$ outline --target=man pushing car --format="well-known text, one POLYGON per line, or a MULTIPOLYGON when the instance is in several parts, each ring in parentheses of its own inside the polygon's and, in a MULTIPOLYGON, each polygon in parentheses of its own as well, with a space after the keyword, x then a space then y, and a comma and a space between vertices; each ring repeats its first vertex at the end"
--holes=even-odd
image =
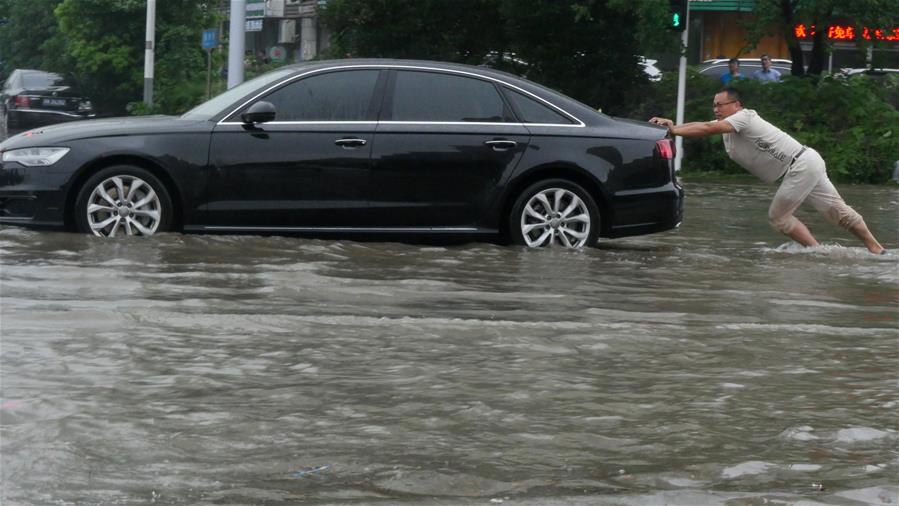
POLYGON ((723 134, 725 148, 729 157, 748 171, 768 183, 783 178, 769 209, 769 221, 775 229, 806 247, 819 245, 817 241, 806 226, 793 215, 803 201, 808 201, 831 222, 843 227, 859 238, 872 253, 882 254, 886 251, 869 230, 861 215, 846 204, 827 176, 825 162, 815 149, 801 144, 791 136, 761 118, 754 110, 744 108, 738 89, 727 87, 715 95, 713 105, 716 121, 686 123, 678 126, 670 119, 653 117, 648 122, 667 127, 671 136, 696 137, 723 134))

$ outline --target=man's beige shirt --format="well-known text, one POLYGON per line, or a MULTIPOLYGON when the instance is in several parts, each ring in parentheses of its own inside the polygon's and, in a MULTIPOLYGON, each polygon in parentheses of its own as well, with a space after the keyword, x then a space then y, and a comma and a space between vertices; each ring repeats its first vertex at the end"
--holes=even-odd
POLYGON ((736 113, 724 119, 733 126, 735 133, 724 133, 723 137, 726 151, 731 159, 765 182, 774 182, 787 171, 793 158, 800 150, 802 145, 792 137, 761 118, 753 109, 742 109, 736 113))

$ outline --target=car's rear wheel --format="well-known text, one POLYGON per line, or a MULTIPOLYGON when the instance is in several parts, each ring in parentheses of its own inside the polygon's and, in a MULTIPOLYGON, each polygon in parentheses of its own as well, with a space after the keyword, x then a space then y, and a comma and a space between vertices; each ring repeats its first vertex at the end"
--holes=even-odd
POLYGON ((114 166, 102 170, 90 177, 82 187, 77 198, 75 208, 77 228, 82 232, 104 237, 114 237, 118 235, 149 235, 170 230, 173 214, 173 205, 170 197, 161 181, 148 171, 139 167, 127 166, 114 166))
POLYGON ((594 199, 580 185, 561 178, 541 181, 530 186, 521 193, 513 206, 509 219, 509 229, 511 238, 514 243, 530 247, 561 246, 569 248, 580 248, 594 245, 597 241, 600 228, 600 214, 594 199))

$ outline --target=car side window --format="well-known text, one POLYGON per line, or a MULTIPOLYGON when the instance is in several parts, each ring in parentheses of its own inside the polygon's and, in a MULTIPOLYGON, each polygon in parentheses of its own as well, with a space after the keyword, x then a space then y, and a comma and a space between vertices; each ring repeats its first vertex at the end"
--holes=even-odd
POLYGON ((504 122, 513 121, 497 89, 491 82, 462 76, 431 72, 409 71, 397 71, 390 120, 395 121, 450 122, 504 122))
POLYGON ((276 109, 276 121, 364 121, 368 119, 369 110, 379 74, 379 70, 353 70, 324 73, 302 78, 272 92, 260 99, 272 103, 276 109))
POLYGON ((513 90, 506 89, 506 94, 518 113, 522 122, 536 124, 573 124, 574 122, 569 118, 535 99, 513 90))

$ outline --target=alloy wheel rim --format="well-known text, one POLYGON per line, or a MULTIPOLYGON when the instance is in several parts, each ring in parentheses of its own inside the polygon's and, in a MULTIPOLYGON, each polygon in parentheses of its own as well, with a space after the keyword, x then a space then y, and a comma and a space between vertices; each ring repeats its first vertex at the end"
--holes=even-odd
POLYGON ((528 247, 538 247, 559 245, 569 248, 580 248, 586 244, 589 236, 591 221, 589 211, 584 201, 573 192, 562 188, 550 188, 538 192, 528 200, 521 214, 520 225, 522 235, 528 247))
POLYGON ((161 205, 158 195, 146 181, 136 177, 124 175, 109 177, 96 186, 89 197, 86 212, 89 227, 93 234, 102 237, 114 237, 118 235, 153 235, 159 227, 161 216, 161 205))

